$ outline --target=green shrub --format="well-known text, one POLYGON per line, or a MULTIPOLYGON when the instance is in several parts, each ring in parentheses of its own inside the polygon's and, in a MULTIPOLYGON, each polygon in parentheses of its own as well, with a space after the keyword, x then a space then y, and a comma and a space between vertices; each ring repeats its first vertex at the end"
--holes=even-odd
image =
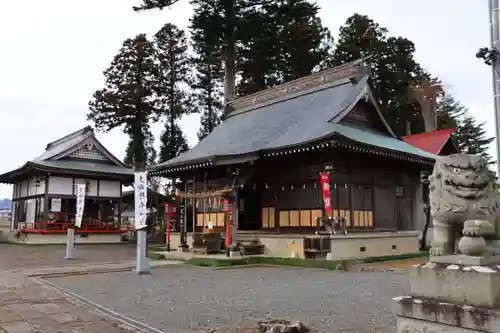
POLYGON ((312 260, 289 258, 267 257, 257 257, 239 258, 217 259, 207 258, 194 258, 190 259, 185 262, 187 264, 205 267, 218 267, 216 268, 225 267, 237 266, 254 265, 262 265, 283 266, 309 268, 317 268, 333 270, 342 270, 346 267, 341 261, 321 260, 312 260))
POLYGON ((422 252, 410 253, 409 253, 397 255, 381 256, 377 257, 369 257, 362 259, 362 262, 367 264, 368 263, 374 263, 390 261, 401 260, 426 257, 430 254, 426 251, 420 251, 422 252))
POLYGON ((156 252, 148 252, 147 256, 149 259, 156 260, 165 260, 166 258, 166 256, 164 254, 156 252))
POLYGON ((362 259, 338 260, 305 259, 273 257, 255 256, 240 258, 216 259, 218 258, 194 258, 184 261, 187 264, 204 267, 216 267, 216 268, 237 266, 256 265, 286 266, 291 267, 311 268, 333 270, 347 270, 354 265, 359 264, 365 264, 408 259, 425 257, 429 255, 426 251, 421 252, 377 257, 369 257, 362 259))

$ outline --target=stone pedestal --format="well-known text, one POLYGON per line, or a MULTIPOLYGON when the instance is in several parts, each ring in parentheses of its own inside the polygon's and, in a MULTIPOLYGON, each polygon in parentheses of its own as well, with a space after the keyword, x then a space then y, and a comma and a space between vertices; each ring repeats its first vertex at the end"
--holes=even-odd
POLYGON ((455 332, 489 332, 500 333, 500 265, 497 257, 489 258, 470 257, 459 255, 453 256, 431 258, 434 262, 414 266, 409 270, 410 280, 410 295, 393 298, 397 320, 397 333, 411 333, 424 332, 428 333, 455 332))

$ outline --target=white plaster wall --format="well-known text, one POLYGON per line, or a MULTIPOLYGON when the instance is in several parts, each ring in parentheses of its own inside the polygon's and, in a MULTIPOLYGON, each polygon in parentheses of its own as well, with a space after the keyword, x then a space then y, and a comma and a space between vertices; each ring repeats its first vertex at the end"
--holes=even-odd
POLYGON ((109 181, 101 180, 99 183, 99 194, 97 194, 101 197, 120 197, 120 193, 121 185, 120 181, 109 181))
POLYGON ((20 198, 21 196, 21 182, 19 182, 14 185, 16 185, 15 190, 15 192, 16 198, 20 198))
POLYGON ((27 201, 27 211, 26 220, 25 222, 29 223, 33 223, 35 219, 35 215, 36 201, 35 199, 30 199, 28 200, 27 201))
POLYGON ((73 193, 73 182, 72 178, 67 178, 50 176, 49 181, 49 193, 51 194, 55 194, 72 195, 73 193))
POLYGON ((14 225, 16 213, 16 206, 13 201, 11 207, 11 212, 10 229, 12 231, 14 231, 14 225))
POLYGON ((21 186, 20 197, 24 197, 28 195, 28 180, 24 180, 21 182, 21 186))
MULTIPOLYGON (((18 238, 11 240, 14 242, 26 244, 65 244, 67 240, 66 234, 29 234, 19 239, 18 238)), ((90 244, 95 243, 99 244, 114 243, 121 243, 121 234, 89 234, 89 236, 84 238, 80 237, 77 233, 75 236, 75 244, 90 244)))
POLYGON ((33 195, 37 195, 44 194, 45 192, 45 180, 40 180, 39 186, 37 188, 36 185, 35 187, 37 178, 35 177, 34 177, 29 180, 29 184, 28 195, 32 196, 33 195))
POLYGON ((97 184, 97 180, 93 180, 80 178, 76 178, 75 180, 75 184, 87 184, 88 188, 86 188, 86 195, 89 196, 97 196, 98 194, 97 192, 98 188, 97 184))

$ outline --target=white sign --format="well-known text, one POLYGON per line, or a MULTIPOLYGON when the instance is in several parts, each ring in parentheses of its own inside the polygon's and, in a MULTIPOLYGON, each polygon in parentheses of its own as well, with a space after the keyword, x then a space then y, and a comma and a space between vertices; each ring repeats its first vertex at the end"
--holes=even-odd
POLYGON ((51 211, 54 212, 61 212, 61 208, 62 202, 61 198, 52 198, 51 201, 51 211))
POLYGON ((75 226, 77 227, 81 227, 84 209, 86 186, 85 184, 77 184, 76 197, 76 205, 75 226))
POLYGON ((135 204, 135 214, 134 218, 135 222, 135 229, 141 229, 146 227, 147 209, 147 176, 146 172, 135 172, 134 176, 135 180, 134 184, 135 192, 134 200, 135 204))

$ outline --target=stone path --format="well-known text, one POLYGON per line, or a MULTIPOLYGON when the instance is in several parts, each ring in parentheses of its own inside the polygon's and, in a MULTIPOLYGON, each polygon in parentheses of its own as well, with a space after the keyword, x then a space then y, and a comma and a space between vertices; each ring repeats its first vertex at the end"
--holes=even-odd
POLYGON ((287 268, 251 267, 253 268, 215 270, 211 268, 197 267, 185 265, 175 265, 171 267, 155 269, 151 275, 139 276, 131 272, 122 272, 47 278, 49 282, 96 303, 167 333, 180 333, 207 332, 218 327, 239 325, 246 320, 270 318, 300 321, 317 333, 361 333, 396 332, 395 317, 392 311, 392 298, 408 293, 408 280, 406 272, 387 273, 383 272, 341 272, 287 268))
MULTIPOLYGON (((81 260, 65 261, 60 258, 60 248, 54 251, 44 247, 17 247, 19 251, 0 245, 0 307, 0 333, 95 333, 99 332, 108 333, 129 333, 144 332, 143 328, 125 321, 110 314, 95 309, 59 291, 44 283, 38 276, 69 274, 86 274, 99 271, 120 270, 131 270, 135 265, 135 261, 130 260, 130 249, 121 249, 113 248, 109 251, 114 253, 117 260, 129 259, 121 262, 107 263, 102 261, 111 259, 109 252, 101 256, 96 256, 97 248, 93 247, 87 249, 80 247, 81 260), (29 254, 33 250, 35 256, 40 257, 40 252, 46 253, 46 257, 39 261, 39 265, 45 267, 38 267, 29 254), (22 265, 24 259, 26 265, 22 265)), ((153 262, 152 265, 162 265, 166 262, 153 262)), ((103 246, 101 250, 105 251, 111 249, 103 246)))
POLYGON ((28 333, 91 332, 108 332, 112 333, 133 332, 134 328, 128 327, 103 316, 84 305, 71 302, 59 293, 39 284, 21 273, 4 272, 0 272, 1 276, 0 281, 0 332, 17 333, 28 333))

